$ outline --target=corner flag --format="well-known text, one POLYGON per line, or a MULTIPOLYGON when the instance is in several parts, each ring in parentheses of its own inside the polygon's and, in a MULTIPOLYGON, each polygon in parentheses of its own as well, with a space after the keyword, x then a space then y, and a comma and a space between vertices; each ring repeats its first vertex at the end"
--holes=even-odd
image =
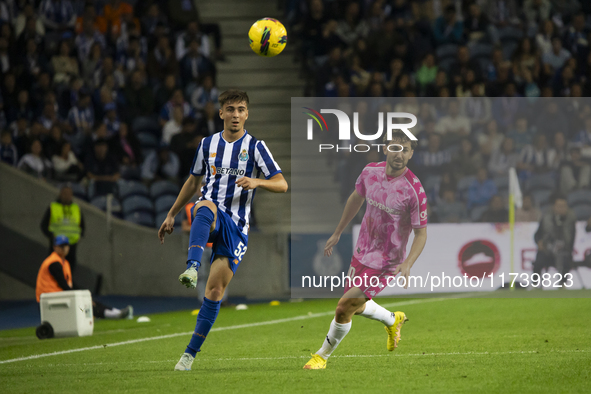
MULTIPOLYGON (((516 171, 512 166, 509 170, 509 214, 510 236, 510 272, 514 272, 514 235, 515 213, 515 207, 520 208, 522 207, 523 199, 516 171)), ((511 287, 511 291, 515 288, 511 287)))

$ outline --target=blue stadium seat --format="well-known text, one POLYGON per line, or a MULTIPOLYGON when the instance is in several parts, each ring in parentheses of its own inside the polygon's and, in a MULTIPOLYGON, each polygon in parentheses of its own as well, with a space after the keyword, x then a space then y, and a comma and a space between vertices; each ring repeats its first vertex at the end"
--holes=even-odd
POLYGON ((173 205, 176 200, 176 196, 170 195, 165 195, 160 197, 155 200, 155 212, 158 214, 164 212, 168 212, 173 205))
POLYGON ((132 222, 139 225, 150 227, 154 227, 154 217, 151 213, 143 212, 135 212, 130 214, 124 215, 124 220, 132 222))
POLYGON ((589 204, 581 204, 571 208, 574 212, 577 219, 578 220, 583 220, 585 221, 591 218, 591 205, 589 204))
POLYGON ((152 184, 150 188, 150 195, 152 199, 156 199, 164 195, 172 195, 177 196, 180 190, 179 186, 172 182, 168 181, 157 181, 152 184))
POLYGON ((570 207, 572 208, 578 205, 585 204, 591 204, 591 190, 577 190, 572 192, 567 196, 567 200, 570 207))
POLYGON ((556 186, 556 182, 552 173, 548 173, 546 174, 540 174, 534 175, 528 180, 527 185, 527 191, 542 190, 553 190, 556 186))
MULTIPOLYGON (((105 196, 100 196, 92 199, 90 202, 92 205, 102 210, 102 211, 106 211, 107 207, 107 197, 105 196)), ((121 211, 121 205, 118 199, 117 198, 113 198, 112 203, 112 207, 111 205, 112 212, 116 213, 121 211)))
POLYGON ((129 214, 136 212, 144 212, 153 213, 154 207, 152 201, 148 198, 144 196, 140 196, 136 195, 137 196, 131 196, 123 200, 122 209, 123 207, 123 213, 126 217, 129 214))
POLYGON ((147 187, 142 183, 138 181, 129 181, 121 180, 118 182, 119 194, 119 198, 122 200, 126 199, 126 198, 134 195, 149 196, 149 191, 147 187))
POLYGON ((158 138, 153 134, 148 132, 140 132, 136 135, 139 141, 141 147, 145 149, 154 149, 158 146, 159 142, 158 138))

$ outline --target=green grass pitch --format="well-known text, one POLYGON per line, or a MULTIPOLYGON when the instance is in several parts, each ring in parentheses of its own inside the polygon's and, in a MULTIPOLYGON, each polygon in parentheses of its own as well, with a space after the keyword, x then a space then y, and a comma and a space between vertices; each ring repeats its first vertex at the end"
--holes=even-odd
POLYGON ((591 393, 591 299, 548 298, 540 299, 483 299, 465 298, 441 300, 426 299, 408 300, 377 299, 383 305, 403 302, 401 306, 388 309, 405 311, 410 320, 403 326, 401 343, 393 353, 386 350, 386 334, 380 323, 355 316, 351 331, 330 359, 326 370, 309 371, 301 369, 312 353, 319 348, 327 332, 337 300, 316 300, 270 306, 266 304, 252 305, 245 311, 222 309, 215 326, 197 357, 191 372, 174 372, 173 368, 188 342, 195 320, 189 311, 151 315, 151 323, 138 323, 133 320, 119 321, 97 321, 93 337, 38 340, 34 335, 34 328, 0 331, 0 392, 5 393, 40 393, 149 392, 159 393, 194 392, 251 392, 266 393, 289 392, 318 393, 366 392, 397 393, 409 392, 522 393, 559 392, 591 393), (90 347, 91 349, 34 358, 27 357, 90 347), (8 363, 1 361, 28 358, 8 363))

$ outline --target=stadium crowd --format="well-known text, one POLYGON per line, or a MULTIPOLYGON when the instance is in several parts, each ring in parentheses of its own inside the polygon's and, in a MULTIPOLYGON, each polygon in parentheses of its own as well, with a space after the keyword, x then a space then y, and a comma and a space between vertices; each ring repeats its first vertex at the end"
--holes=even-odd
MULTIPOLYGON (((122 183, 168 181, 176 184, 187 174, 200 139, 223 128, 217 112, 216 61, 224 60, 219 25, 201 23, 194 1, 48 0, 0 0, 0 160, 35 176, 54 183, 73 182, 75 194, 104 207, 101 197, 109 193, 117 195, 122 183)), ((151 219, 135 215, 135 220, 147 225, 151 219)))
MULTIPOLYGON (((430 222, 507 221, 508 169, 516 166, 522 184, 527 189, 523 208, 517 211, 517 221, 537 221, 553 195, 568 194, 569 205, 581 221, 591 216, 591 100, 583 98, 591 95, 591 2, 575 0, 388 0, 359 1, 319 0, 300 1, 287 1, 286 13, 292 32, 297 34, 303 75, 306 79, 306 95, 323 97, 399 97, 394 108, 386 103, 380 110, 404 110, 418 115, 419 123, 413 130, 420 143, 408 166, 421 178, 430 199, 430 222)), ((365 154, 339 155, 330 159, 336 163, 335 178, 340 181, 343 201, 350 194, 356 177, 367 162, 382 160, 375 151, 365 154)), ((360 103, 356 109, 362 122, 368 104, 360 103)), ((368 130, 376 130, 370 121, 368 130)))

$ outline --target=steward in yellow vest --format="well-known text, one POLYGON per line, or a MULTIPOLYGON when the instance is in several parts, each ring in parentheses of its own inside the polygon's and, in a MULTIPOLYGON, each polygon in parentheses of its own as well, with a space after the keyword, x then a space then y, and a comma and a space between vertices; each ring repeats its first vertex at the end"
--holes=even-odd
POLYGON ((74 270, 77 263, 76 253, 77 245, 84 231, 84 220, 79 205, 73 202, 73 194, 72 189, 68 186, 64 186, 60 191, 58 199, 50 204, 45 213, 41 223, 41 229, 50 241, 50 254, 53 250, 53 240, 59 235, 64 235, 69 239, 70 247, 70 252, 69 257, 71 269, 74 270))

